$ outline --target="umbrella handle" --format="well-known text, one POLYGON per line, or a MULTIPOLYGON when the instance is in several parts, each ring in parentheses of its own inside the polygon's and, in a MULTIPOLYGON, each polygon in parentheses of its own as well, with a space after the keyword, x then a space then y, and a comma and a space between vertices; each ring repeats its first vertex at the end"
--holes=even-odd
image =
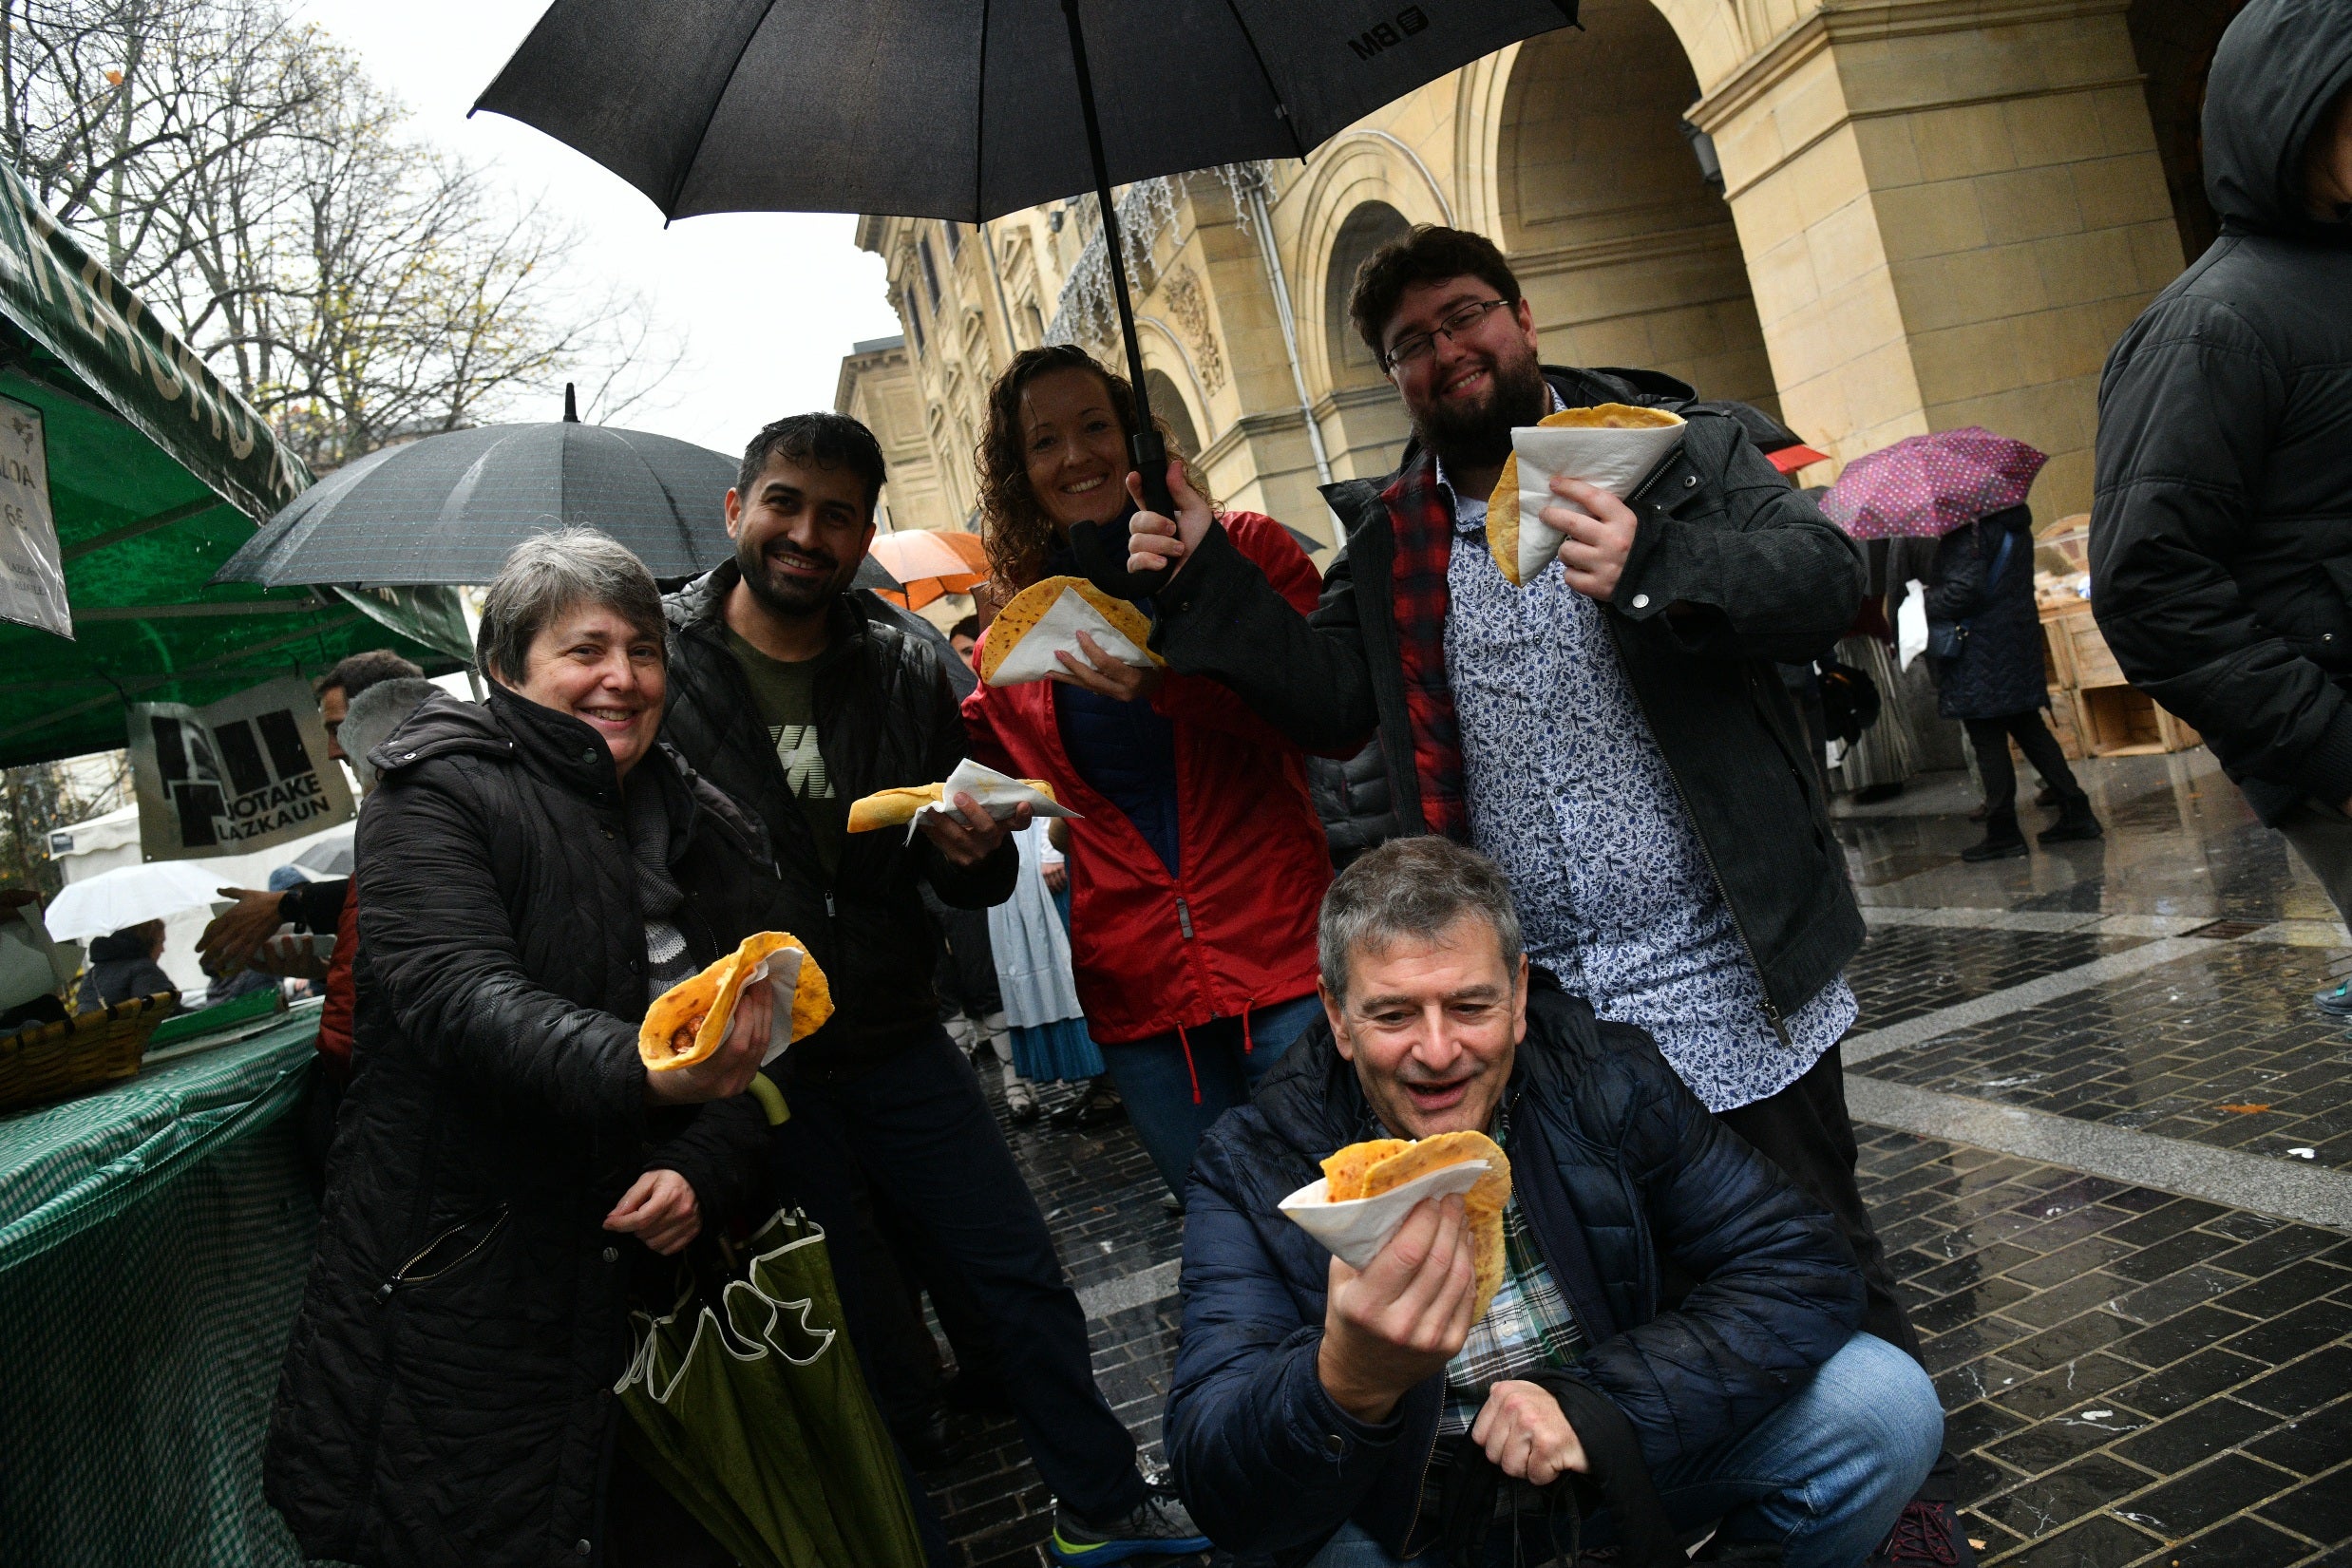
POLYGON ((1138 573, 1128 571, 1129 522, 1136 509, 1131 506, 1109 523, 1073 522, 1069 529, 1070 541, 1081 572, 1093 585, 1118 597, 1133 600, 1147 599, 1165 589, 1167 576, 1163 568, 1138 573))

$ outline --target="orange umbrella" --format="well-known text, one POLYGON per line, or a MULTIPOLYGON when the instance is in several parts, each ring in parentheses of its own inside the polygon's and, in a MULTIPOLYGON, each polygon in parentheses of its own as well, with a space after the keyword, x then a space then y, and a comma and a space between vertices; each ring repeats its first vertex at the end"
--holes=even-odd
POLYGON ((876 536, 868 555, 903 586, 903 592, 878 590, 884 597, 910 610, 918 610, 948 593, 969 593, 989 576, 984 547, 977 535, 960 532, 912 529, 876 536))

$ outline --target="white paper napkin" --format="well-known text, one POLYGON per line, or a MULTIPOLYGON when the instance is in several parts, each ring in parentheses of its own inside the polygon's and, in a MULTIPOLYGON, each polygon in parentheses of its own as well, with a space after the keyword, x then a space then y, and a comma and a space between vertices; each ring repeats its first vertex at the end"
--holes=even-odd
POLYGON ((1022 803, 1030 806, 1034 817, 1056 817, 1082 821, 1082 815, 1053 801, 1023 782, 966 758, 958 764, 943 784, 941 801, 923 804, 909 822, 909 842, 922 814, 951 812, 953 799, 959 793, 968 794, 996 821, 1006 821, 1022 803))
POLYGON ((1630 495, 1681 442, 1687 425, 1665 427, 1618 428, 1516 427, 1511 431, 1518 474, 1520 516, 1518 560, 1521 584, 1531 583, 1556 555, 1565 536, 1542 521, 1541 511, 1556 500, 1549 488, 1551 479, 1560 475, 1589 483, 1623 500, 1630 495))
POLYGON ((1129 665, 1142 669, 1154 661, 1113 626, 1084 595, 1065 586, 1052 607, 1005 656, 988 681, 993 686, 1001 687, 1045 679, 1065 671, 1053 654, 1065 651, 1084 662, 1087 656, 1076 636, 1081 632, 1089 633, 1105 652, 1129 665))
POLYGON ((1468 1193, 1490 1166, 1482 1159, 1445 1165, 1374 1198, 1335 1202, 1326 1200, 1327 1181, 1320 1178, 1287 1196, 1277 1207, 1347 1264, 1359 1270, 1368 1266, 1408 1218, 1414 1205, 1423 1199, 1468 1193))

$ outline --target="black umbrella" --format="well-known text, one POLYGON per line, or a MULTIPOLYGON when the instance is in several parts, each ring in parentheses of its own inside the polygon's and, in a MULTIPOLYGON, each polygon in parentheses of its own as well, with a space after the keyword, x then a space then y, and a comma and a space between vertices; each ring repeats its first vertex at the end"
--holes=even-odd
POLYGON ((736 479, 735 460, 670 437, 579 423, 568 386, 565 419, 560 423, 494 425, 444 433, 371 453, 335 471, 281 510, 216 573, 215 582, 360 585, 480 584, 490 580, 512 547, 532 535, 576 524, 592 526, 631 548, 657 578, 680 578, 703 572, 733 553, 725 526, 723 498, 736 479))
MULTIPOLYGON (((728 211, 856 211, 977 221, 1093 187, 1139 417, 1132 455, 1153 510, 1167 512, 1164 446, 1153 429, 1111 193, 1112 184, 1255 159, 1299 157, 1373 109, 1499 47, 1575 22, 1578 0, 556 0, 476 105, 529 123, 622 176, 672 217, 728 211)), ((1099 582, 1149 592, 1156 581, 1127 582, 1122 543, 1073 528, 1073 542, 1099 582)))

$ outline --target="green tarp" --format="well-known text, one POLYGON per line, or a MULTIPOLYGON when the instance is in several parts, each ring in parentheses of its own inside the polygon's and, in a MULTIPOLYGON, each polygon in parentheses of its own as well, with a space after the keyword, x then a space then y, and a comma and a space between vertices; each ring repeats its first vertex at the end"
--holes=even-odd
POLYGON ((125 739, 125 701, 212 702, 276 674, 315 674, 348 652, 390 646, 438 672, 461 667, 466 645, 463 619, 450 590, 354 591, 209 586, 209 577, 266 518, 313 482, 307 467, 277 444, 263 420, 39 207, 14 171, 0 162, 0 395, 39 409, 46 425, 48 485, 76 633, 73 638, 0 623, 0 766, 119 747, 125 739))
POLYGON ((315 1059, 313 1009, 259 1035, 154 1067, 130 1082, 50 1107, 0 1119, 0 1315, 10 1334, 0 1380, 0 1563, 138 1568, 173 1563, 298 1568, 299 1553, 260 1494, 259 1453, 271 1400, 318 1219, 297 1154, 293 1107, 315 1059))

